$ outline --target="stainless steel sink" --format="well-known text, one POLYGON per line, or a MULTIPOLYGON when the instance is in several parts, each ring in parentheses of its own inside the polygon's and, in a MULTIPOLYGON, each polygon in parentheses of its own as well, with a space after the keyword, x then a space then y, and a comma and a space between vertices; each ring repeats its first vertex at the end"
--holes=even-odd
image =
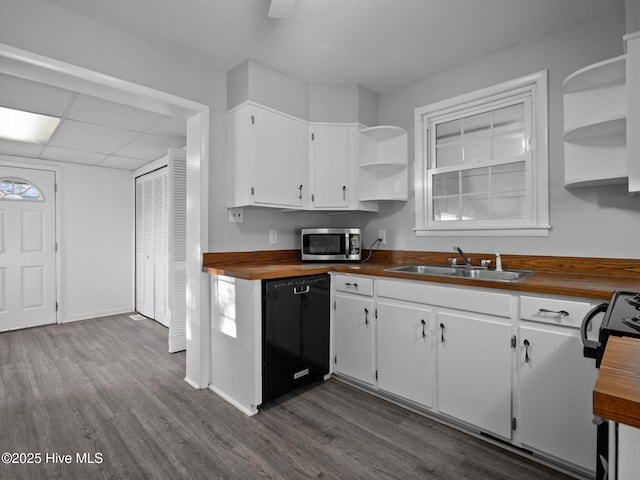
POLYGON ((388 268, 385 271, 427 275, 457 277, 474 279, 491 281, 510 282, 516 282, 524 279, 533 274, 533 271, 508 270, 497 271, 484 268, 461 266, 453 267, 438 265, 431 265, 414 264, 388 268))
POLYGON ((389 271, 393 271, 406 273, 410 273, 430 275, 451 275, 455 273, 459 269, 452 267, 437 265, 403 265, 405 266, 393 267, 384 270, 389 271))
POLYGON ((535 272, 529 271, 523 271, 505 270, 499 271, 484 269, 465 268, 457 271, 452 275, 460 277, 492 281, 515 282, 523 279, 533 274, 535 272))

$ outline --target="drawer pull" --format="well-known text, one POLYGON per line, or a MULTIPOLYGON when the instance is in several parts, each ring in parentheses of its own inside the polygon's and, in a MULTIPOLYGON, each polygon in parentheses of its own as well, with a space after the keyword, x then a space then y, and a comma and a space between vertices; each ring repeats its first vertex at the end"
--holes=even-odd
POLYGON ((553 313, 561 317, 568 316, 570 315, 567 311, 563 310, 556 311, 548 309, 542 308, 541 309, 540 307, 539 312, 544 313, 553 313))
POLYGON ((358 284, 356 283, 351 283, 347 282, 346 281, 345 286, 350 287, 358 288, 358 284))

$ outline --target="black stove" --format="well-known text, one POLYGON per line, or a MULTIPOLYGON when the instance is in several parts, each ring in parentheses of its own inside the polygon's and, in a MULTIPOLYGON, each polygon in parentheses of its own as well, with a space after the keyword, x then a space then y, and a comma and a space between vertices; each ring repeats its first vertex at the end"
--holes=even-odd
POLYGON ((640 338, 640 293, 636 292, 615 291, 609 303, 604 303, 595 308, 587 315, 583 321, 582 327, 584 350, 584 356, 590 358, 596 358, 596 367, 600 366, 608 338, 614 336, 640 338), (598 313, 605 312, 599 332, 598 342, 586 339, 586 330, 593 317, 598 313))
MULTIPOLYGON (((616 291, 609 302, 599 305, 591 310, 582 321, 581 332, 584 357, 596 359, 596 368, 600 367, 608 340, 610 336, 640 338, 640 293, 632 292, 616 291), (590 324, 595 317, 604 311, 604 316, 600 327, 597 341, 588 339, 587 332, 590 324)), ((594 418, 597 428, 596 480, 604 480, 608 479, 609 451, 609 423, 602 419, 594 418)))

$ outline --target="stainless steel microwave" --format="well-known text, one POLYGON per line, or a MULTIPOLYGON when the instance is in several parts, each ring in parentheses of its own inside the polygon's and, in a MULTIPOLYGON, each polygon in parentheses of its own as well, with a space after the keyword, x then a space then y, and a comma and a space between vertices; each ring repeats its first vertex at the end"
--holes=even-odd
POLYGON ((361 228, 306 228, 301 230, 301 259, 304 261, 361 261, 362 257, 361 240, 361 228))

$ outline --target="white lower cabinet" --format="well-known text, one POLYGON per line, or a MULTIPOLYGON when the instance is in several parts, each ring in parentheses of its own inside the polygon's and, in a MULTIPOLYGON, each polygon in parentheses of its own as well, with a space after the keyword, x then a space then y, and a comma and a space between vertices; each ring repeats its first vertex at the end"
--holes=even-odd
MULTIPOLYGON (((598 302, 564 297, 539 297, 482 288, 458 287, 419 281, 376 279, 354 275, 334 275, 336 373, 367 385, 380 394, 386 394, 474 431, 486 433, 533 452, 582 474, 594 475, 596 456, 596 429, 592 422, 592 394, 597 372, 594 361, 583 357, 579 328, 582 318, 598 302)), ((597 335, 597 319, 589 336, 597 335)))
POLYGON ((597 374, 593 359, 584 359, 578 330, 563 329, 551 327, 527 327, 520 327, 520 401, 521 411, 519 428, 522 445, 526 448, 545 453, 590 471, 594 471, 596 462, 596 428, 592 421, 592 394, 597 374))
POLYGON ((369 296, 344 293, 335 293, 335 351, 334 364, 336 373, 343 374, 361 382, 371 385, 375 385, 374 349, 374 318, 373 299, 369 296))
MULTIPOLYGON (((597 373, 593 359, 584 358, 579 328, 583 318, 594 305, 601 302, 576 299, 524 296, 520 297, 520 316, 522 320, 518 337, 519 396, 520 408, 519 436, 523 447, 549 456, 589 472, 595 471, 596 459, 596 426, 592 423, 593 415, 592 396, 597 373)), ((599 319, 595 319, 589 337, 597 336, 599 319)))
POLYGON ((377 301, 377 358, 378 388, 397 396, 430 408, 433 403, 433 360, 432 310, 428 308, 403 305, 387 301, 377 301))
POLYGON ((511 328, 510 324, 484 318, 468 313, 440 312, 438 316, 437 336, 438 344, 438 408, 440 412, 486 431, 507 439, 511 437, 511 403, 512 381, 511 364, 512 360, 511 339, 511 328))

